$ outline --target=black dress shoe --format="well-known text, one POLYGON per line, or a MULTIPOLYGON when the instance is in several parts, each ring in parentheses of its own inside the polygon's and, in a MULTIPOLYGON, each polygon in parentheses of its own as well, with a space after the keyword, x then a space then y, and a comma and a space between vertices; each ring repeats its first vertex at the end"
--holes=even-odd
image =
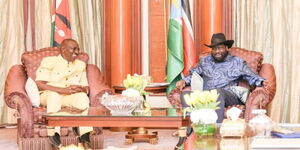
POLYGON ((72 130, 75 136, 78 137, 79 137, 79 134, 78 127, 72 127, 72 130))
POLYGON ((79 142, 83 145, 84 149, 93 149, 90 141, 90 132, 89 132, 87 133, 86 133, 81 136, 80 135, 79 142))
POLYGON ((93 149, 91 143, 86 141, 82 143, 85 150, 92 150, 93 149))
POLYGON ((49 136, 49 141, 50 139, 51 144, 57 147, 61 147, 61 144, 60 135, 57 133, 56 132, 54 136, 49 136))

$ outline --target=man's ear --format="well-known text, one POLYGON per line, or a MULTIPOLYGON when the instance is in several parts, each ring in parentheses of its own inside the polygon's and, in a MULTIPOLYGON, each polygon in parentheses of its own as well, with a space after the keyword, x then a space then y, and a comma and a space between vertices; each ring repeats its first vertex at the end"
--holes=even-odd
POLYGON ((66 47, 62 45, 60 48, 62 52, 64 52, 66 48, 66 47))

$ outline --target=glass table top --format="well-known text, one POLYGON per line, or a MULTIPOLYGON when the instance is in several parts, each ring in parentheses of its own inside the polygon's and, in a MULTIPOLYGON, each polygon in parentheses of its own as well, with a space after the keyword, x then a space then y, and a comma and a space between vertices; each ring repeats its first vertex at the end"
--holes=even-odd
POLYGON ((143 111, 133 111, 132 113, 128 114, 111 114, 109 110, 103 107, 91 107, 85 110, 75 110, 77 109, 69 110, 62 110, 58 112, 54 113, 50 113, 43 116, 52 117, 50 116, 57 117, 64 117, 66 116, 71 117, 69 116, 76 117, 83 117, 81 116, 90 117, 158 117, 183 118, 182 111, 181 109, 177 109, 170 111, 169 112, 167 108, 155 108, 145 112, 143 111))
MULTIPOLYGON (((218 131, 212 136, 206 136, 200 137, 193 134, 189 137, 185 144, 184 149, 187 150, 246 150, 251 149, 256 150, 261 150, 266 149, 271 150, 279 150, 285 149, 283 150, 292 149, 300 149, 300 138, 279 138, 275 136, 265 137, 256 137, 252 135, 251 134, 251 129, 249 128, 246 129, 247 135, 242 138, 238 137, 228 137, 222 138, 220 135, 219 130, 220 124, 218 124, 218 131)), ((284 129, 291 130, 296 132, 300 132, 300 124, 282 123, 278 123, 275 125, 284 129)), ((183 147, 180 148, 183 149, 183 147)))

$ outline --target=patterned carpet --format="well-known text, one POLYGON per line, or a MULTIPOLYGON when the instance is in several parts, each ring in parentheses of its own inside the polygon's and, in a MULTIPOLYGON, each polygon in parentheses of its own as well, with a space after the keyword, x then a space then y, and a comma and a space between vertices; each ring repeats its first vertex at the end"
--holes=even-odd
MULTIPOLYGON (((149 132, 158 131, 158 133, 159 139, 157 144, 150 144, 146 142, 137 142, 133 144, 130 146, 125 144, 125 136, 126 132, 112 132, 106 129, 105 128, 103 136, 105 137, 104 143, 104 147, 107 148, 113 146, 113 147, 122 148, 137 147, 137 150, 173 150, 178 140, 178 137, 173 137, 172 134, 177 130, 165 129, 152 129, 147 131, 149 132)), ((9 129, 1 128, 0 131, 0 149, 4 148, 7 150, 18 150, 18 146, 16 142, 17 129, 9 129)))

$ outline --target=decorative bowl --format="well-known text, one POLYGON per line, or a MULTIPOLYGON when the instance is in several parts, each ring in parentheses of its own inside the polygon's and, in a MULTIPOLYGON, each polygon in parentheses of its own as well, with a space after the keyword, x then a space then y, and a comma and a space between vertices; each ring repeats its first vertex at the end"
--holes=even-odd
POLYGON ((131 116, 132 111, 138 106, 142 103, 143 99, 143 97, 132 97, 121 95, 110 95, 102 98, 102 103, 106 108, 110 110, 111 114, 114 116, 131 116))

